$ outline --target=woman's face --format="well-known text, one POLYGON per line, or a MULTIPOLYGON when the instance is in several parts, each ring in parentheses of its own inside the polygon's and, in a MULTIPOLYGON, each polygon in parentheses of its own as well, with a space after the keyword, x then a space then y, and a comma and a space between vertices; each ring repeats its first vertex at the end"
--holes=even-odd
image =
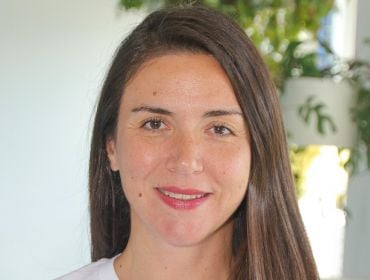
POLYGON ((180 53, 160 56, 146 62, 132 78, 125 88, 120 106, 116 137, 108 141, 107 148, 112 170, 119 170, 124 192, 129 202, 131 210, 131 235, 150 236, 174 246, 188 246, 204 242, 211 237, 226 235, 230 237, 232 225, 228 221, 244 197, 247 189, 251 158, 251 153, 247 129, 239 106, 228 78, 218 63, 211 55, 180 53))

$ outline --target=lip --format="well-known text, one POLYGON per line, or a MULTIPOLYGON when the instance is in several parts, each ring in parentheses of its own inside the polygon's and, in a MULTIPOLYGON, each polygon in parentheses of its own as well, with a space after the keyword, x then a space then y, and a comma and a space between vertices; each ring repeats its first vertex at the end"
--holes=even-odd
POLYGON ((165 186, 163 187, 159 187, 155 188, 156 191, 160 199, 167 205, 174 209, 181 210, 191 210, 197 208, 207 200, 212 193, 201 191, 196 189, 188 188, 183 189, 175 186, 165 186))

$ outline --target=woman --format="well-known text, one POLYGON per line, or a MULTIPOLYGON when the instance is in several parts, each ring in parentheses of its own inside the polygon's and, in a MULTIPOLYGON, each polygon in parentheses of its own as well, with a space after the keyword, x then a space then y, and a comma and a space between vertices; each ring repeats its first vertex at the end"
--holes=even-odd
POLYGON ((258 52, 242 30, 226 16, 204 7, 194 6, 161 10, 152 13, 124 40, 116 55, 104 84, 97 109, 92 140, 89 177, 91 222, 92 254, 93 263, 60 279, 301 279, 319 279, 296 201, 278 99, 272 82, 258 52))

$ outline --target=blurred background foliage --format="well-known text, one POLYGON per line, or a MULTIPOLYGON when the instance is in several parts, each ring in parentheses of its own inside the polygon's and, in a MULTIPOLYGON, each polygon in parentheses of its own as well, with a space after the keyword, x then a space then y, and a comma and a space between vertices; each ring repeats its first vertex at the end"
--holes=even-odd
POLYGON ((305 191, 305 186, 304 181, 305 183, 306 170, 311 166, 312 162, 319 154, 320 150, 318 146, 301 147, 295 146, 291 146, 289 150, 289 154, 291 163, 292 170, 295 182, 296 189, 296 193, 298 198, 302 197, 305 191))
POLYGON ((260 51, 272 75, 277 87, 282 87, 285 78, 294 75, 291 70, 296 67, 307 74, 305 76, 319 76, 316 64, 316 52, 311 52, 308 54, 303 50, 299 48, 302 42, 312 41, 314 45, 318 40, 318 31, 320 28, 322 20, 334 7, 334 0, 206 0, 190 1, 168 0, 157 1, 145 0, 120 0, 121 6, 127 9, 138 8, 146 8, 150 10, 163 6, 172 6, 184 4, 200 4, 214 8, 227 14, 239 23, 260 51))

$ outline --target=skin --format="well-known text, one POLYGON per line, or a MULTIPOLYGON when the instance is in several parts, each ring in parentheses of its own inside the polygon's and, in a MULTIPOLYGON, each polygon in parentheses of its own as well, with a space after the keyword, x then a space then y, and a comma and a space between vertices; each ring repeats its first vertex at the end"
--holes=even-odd
POLYGON ((245 196, 249 175, 251 156, 248 132, 230 82, 220 65, 212 56, 201 54, 178 53, 164 55, 150 60, 143 64, 127 85, 124 91, 120 107, 116 136, 107 142, 107 150, 112 170, 120 172, 124 192, 131 207, 131 232, 127 248, 115 261, 115 269, 119 279, 226 279, 229 272, 229 264, 231 251, 232 223, 230 218, 245 196), (185 210, 171 208, 160 199, 156 188, 169 185, 184 189, 190 188, 209 193, 207 200, 195 209, 185 210))

